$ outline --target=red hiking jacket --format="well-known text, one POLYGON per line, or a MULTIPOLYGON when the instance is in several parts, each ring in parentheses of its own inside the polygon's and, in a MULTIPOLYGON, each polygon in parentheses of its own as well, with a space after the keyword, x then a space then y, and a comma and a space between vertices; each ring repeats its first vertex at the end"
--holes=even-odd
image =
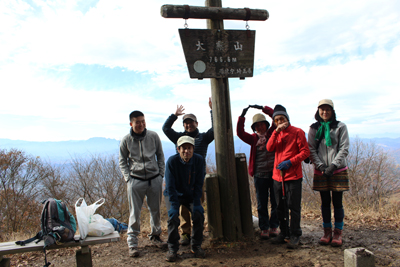
POLYGON ((266 146, 268 151, 275 151, 275 157, 273 175, 273 179, 281 183, 282 179, 280 172, 281 171, 275 168, 282 162, 287 160, 291 161, 292 165, 287 171, 283 171, 284 175, 284 181, 293 180, 297 180, 303 177, 302 173, 302 169, 301 162, 309 156, 310 152, 304 131, 299 128, 289 125, 286 129, 278 133, 275 130, 272 134, 266 146))

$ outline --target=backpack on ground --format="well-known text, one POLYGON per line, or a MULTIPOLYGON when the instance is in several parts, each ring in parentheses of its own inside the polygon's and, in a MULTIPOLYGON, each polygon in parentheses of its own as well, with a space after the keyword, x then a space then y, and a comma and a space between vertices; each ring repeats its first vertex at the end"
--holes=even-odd
POLYGON ((36 236, 29 239, 22 241, 14 242, 18 245, 24 246, 24 245, 33 241, 37 240, 36 243, 41 242, 39 241, 44 240, 44 247, 46 267, 51 264, 47 262, 46 253, 46 247, 56 244, 58 245, 69 241, 73 241, 76 230, 76 221, 74 217, 68 210, 68 209, 63 201, 52 198, 50 198, 43 201, 43 209, 41 215, 41 230, 36 236))

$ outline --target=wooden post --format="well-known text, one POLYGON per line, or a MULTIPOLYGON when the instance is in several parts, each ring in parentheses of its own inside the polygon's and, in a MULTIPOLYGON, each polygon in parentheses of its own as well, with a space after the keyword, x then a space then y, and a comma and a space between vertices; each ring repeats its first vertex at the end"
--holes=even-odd
POLYGON ((237 178, 238 184, 238 189, 240 208, 241 219, 243 235, 247 237, 254 237, 254 232, 252 218, 252 210, 250 192, 246 156, 244 153, 238 153, 235 155, 236 161, 237 178))
POLYGON ((81 249, 76 251, 76 257, 77 267, 93 267, 92 262, 91 249, 87 246, 81 246, 81 249))
MULTIPOLYGON (((236 174, 235 161, 231 115, 230 99, 228 78, 212 78, 211 83, 213 106, 213 120, 216 158, 217 170, 220 187, 220 192, 222 220, 225 241, 236 241, 242 237, 242 230, 239 207, 239 201, 236 174)), ((223 20, 215 19, 207 20, 208 29, 224 29, 223 20)), ((213 7, 222 7, 221 0, 206 0, 206 6, 213 7)))
MULTIPOLYGON (((232 127, 230 100, 228 77, 238 77, 241 79, 245 77, 252 77, 253 71, 253 61, 251 62, 251 68, 246 66, 249 55, 242 51, 242 44, 239 48, 239 41, 234 45, 234 49, 241 52, 235 52, 235 56, 231 61, 230 56, 224 58, 222 55, 224 50, 219 40, 219 42, 213 44, 212 51, 216 48, 218 52, 218 56, 212 54, 208 55, 206 61, 213 58, 216 65, 210 64, 212 71, 206 72, 207 65, 204 60, 203 54, 195 55, 200 57, 189 66, 190 76, 198 79, 207 78, 211 78, 211 84, 213 104, 213 119, 217 172, 219 181, 221 210, 224 240, 229 241, 236 241, 242 237, 242 226, 239 205, 238 187, 237 180, 232 127), (233 68, 229 63, 237 63, 236 53, 242 59, 246 59, 241 62, 243 69, 240 65, 233 68), (220 68, 217 73, 215 67, 217 64, 220 68)), ((264 10, 244 8, 242 9, 222 8, 222 0, 206 0, 205 7, 197 7, 186 5, 163 5, 161 8, 161 15, 166 18, 180 18, 187 19, 192 18, 203 19, 207 19, 207 28, 214 31, 207 32, 223 32, 227 34, 224 30, 223 19, 244 20, 266 20, 269 16, 268 12, 264 10)), ((249 38, 254 38, 256 32, 246 31, 247 39, 243 39, 244 42, 250 45, 249 38)), ((203 49, 204 44, 197 40, 197 50, 201 52, 209 50, 203 49)), ((185 33, 186 37, 193 31, 187 30, 185 33)), ((250 54, 252 60, 254 56, 254 48, 250 54)), ((206 36, 208 38, 215 38, 215 34, 210 37, 206 36)))
POLYGON ((3 255, 0 255, 0 267, 10 267, 10 258, 3 258, 3 255))
POLYGON ((221 215, 220 195, 219 188, 218 174, 207 174, 205 178, 206 191, 207 203, 207 208, 208 226, 210 233, 210 237, 214 240, 218 240, 223 238, 222 220, 221 215))
POLYGON ((201 19, 208 18, 216 20, 222 20, 226 19, 233 20, 249 20, 264 21, 268 19, 269 15, 268 11, 264 9, 255 9, 243 8, 239 9, 216 7, 205 7, 182 5, 163 5, 161 8, 161 16, 165 18, 176 18, 197 19, 201 19))

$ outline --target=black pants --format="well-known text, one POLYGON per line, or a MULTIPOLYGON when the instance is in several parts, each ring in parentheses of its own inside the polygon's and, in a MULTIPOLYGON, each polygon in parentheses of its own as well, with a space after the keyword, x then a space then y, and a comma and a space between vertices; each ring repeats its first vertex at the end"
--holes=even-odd
POLYGON ((301 209, 302 187, 302 178, 297 180, 285 181, 284 184, 286 200, 286 205, 283 201, 282 183, 274 180, 274 188, 277 205, 277 213, 278 219, 280 223, 281 234, 285 234, 287 230, 289 231, 290 235, 297 236, 302 236, 302 231, 300 226, 301 216, 301 209), (290 224, 289 229, 287 229, 287 225, 284 220, 285 216, 289 219, 289 210, 290 212, 290 224), (287 209, 285 212, 285 205, 287 209))
POLYGON ((321 201, 321 206, 323 207, 330 208, 331 206, 331 201, 335 209, 339 209, 343 208, 342 202, 343 192, 329 191, 320 191, 321 201), (332 198, 331 196, 332 193, 332 198))
MULTIPOLYGON (((193 213, 193 203, 182 202, 179 204, 186 207, 190 211, 193 225, 192 230, 191 240, 191 244, 192 248, 195 247, 200 247, 202 243, 203 239, 203 235, 204 223, 205 218, 203 213, 197 212, 193 213)), ((179 242, 180 238, 179 231, 180 222, 179 215, 178 215, 168 218, 168 239, 167 241, 169 250, 175 252, 179 251, 179 242)), ((168 211, 172 205, 169 201, 169 197, 165 197, 165 201, 168 211)))

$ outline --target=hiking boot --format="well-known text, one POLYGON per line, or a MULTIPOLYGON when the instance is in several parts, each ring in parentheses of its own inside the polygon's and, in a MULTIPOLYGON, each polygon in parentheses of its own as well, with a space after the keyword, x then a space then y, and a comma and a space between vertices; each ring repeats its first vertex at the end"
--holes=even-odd
POLYGON ((138 249, 136 248, 138 247, 130 247, 129 250, 129 256, 132 257, 138 257, 140 253, 138 249))
POLYGON ((291 236, 290 239, 289 243, 287 244, 287 248, 292 249, 294 249, 298 247, 300 239, 300 236, 291 236))
POLYGON ((337 228, 335 228, 333 232, 333 237, 331 242, 331 246, 336 247, 342 246, 342 230, 337 228))
POLYGON ((278 236, 272 239, 271 238, 271 243, 274 244, 282 244, 286 243, 286 241, 284 235, 280 234, 278 236))
POLYGON ((188 234, 182 234, 180 243, 182 246, 186 246, 190 244, 190 235, 188 234))
POLYGON ((205 251, 199 246, 197 247, 192 247, 191 252, 195 254, 193 255, 197 258, 205 258, 205 251))
POLYGON ((271 228, 269 231, 269 237, 277 237, 279 233, 277 228, 271 228))
POLYGON ((327 245, 331 242, 332 238, 332 228, 328 227, 330 228, 324 228, 324 234, 319 241, 319 244, 323 245, 327 245))
POLYGON ((162 241, 159 235, 154 235, 150 237, 150 242, 157 247, 162 249, 166 249, 168 245, 167 244, 167 243, 162 241))
POLYGON ((168 251, 166 255, 166 261, 171 262, 175 262, 177 259, 177 253, 172 251, 168 251))
POLYGON ((263 239, 268 239, 269 237, 269 230, 261 230, 260 237, 263 239))

